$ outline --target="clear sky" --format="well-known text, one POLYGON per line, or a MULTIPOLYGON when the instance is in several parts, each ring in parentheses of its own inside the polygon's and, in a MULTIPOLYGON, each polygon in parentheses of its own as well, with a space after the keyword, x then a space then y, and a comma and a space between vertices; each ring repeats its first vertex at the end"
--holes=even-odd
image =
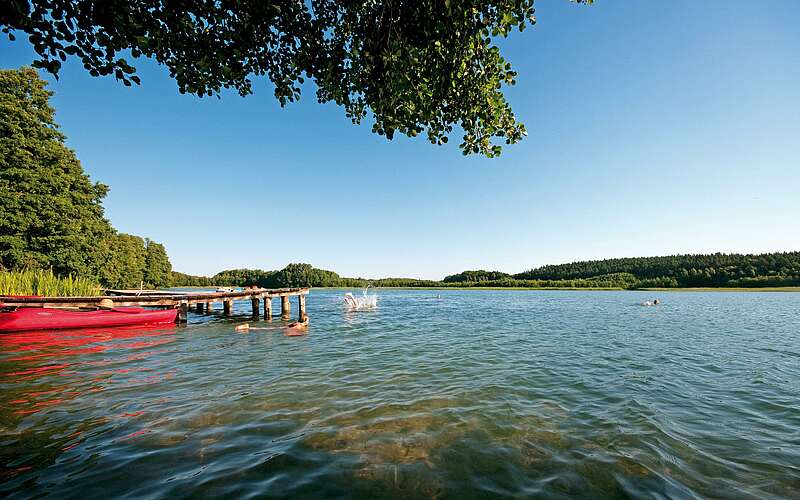
MULTIPOLYGON (((300 103, 280 109, 268 84, 261 81, 252 97, 227 94, 220 100, 180 95, 164 68, 139 59, 140 87, 126 88, 112 78, 92 78, 76 63, 66 64, 58 82, 48 76, 59 123, 90 177, 111 186, 105 212, 117 229, 164 242, 176 270, 201 275, 238 267, 277 269, 290 262, 308 262, 346 276, 438 278, 467 269, 495 269, 514 273, 544 264, 598 258, 697 252, 752 252, 800 250, 800 11, 796 0, 748 0, 598 1, 588 8, 560 0, 538 0, 536 26, 503 42, 504 52, 519 73, 518 84, 506 93, 530 136, 497 159, 461 156, 457 136, 443 148, 400 136, 391 142, 370 133, 370 125, 353 126, 335 105, 318 105, 309 91, 300 103)), ((0 41, 0 68, 29 64, 33 54, 23 36, 19 42, 0 41)))

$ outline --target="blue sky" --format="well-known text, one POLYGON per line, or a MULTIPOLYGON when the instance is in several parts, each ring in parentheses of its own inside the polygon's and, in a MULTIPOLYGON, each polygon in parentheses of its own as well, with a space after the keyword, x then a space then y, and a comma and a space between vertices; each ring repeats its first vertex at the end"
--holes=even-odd
MULTIPOLYGON (((599 1, 587 8, 563 0, 539 0, 536 26, 501 42, 505 54, 519 72, 518 83, 506 93, 530 136, 497 159, 461 156, 455 136, 448 146, 436 147, 420 139, 395 138, 392 142, 371 134, 369 124, 353 127, 336 105, 317 105, 311 91, 299 103, 280 109, 263 81, 247 99, 228 93, 220 100, 180 95, 164 68, 143 60, 136 62, 144 85, 128 89, 111 78, 90 78, 77 63, 66 64, 58 82, 48 76, 59 123, 92 179, 111 185, 105 211, 116 228, 165 243, 175 269, 200 275, 238 267, 277 269, 290 262, 306 262, 350 276, 439 278, 466 269, 497 269, 513 273, 544 264, 598 258, 696 252, 756 252, 800 249, 800 11, 795 0, 749 1, 599 1)), ((30 63, 33 55, 25 40, 0 43, 0 67, 15 67, 30 63)))

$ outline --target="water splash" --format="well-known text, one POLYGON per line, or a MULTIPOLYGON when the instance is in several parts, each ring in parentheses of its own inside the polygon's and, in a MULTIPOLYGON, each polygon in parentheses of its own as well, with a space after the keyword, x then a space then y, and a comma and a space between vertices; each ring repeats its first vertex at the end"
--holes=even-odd
POLYGON ((351 293, 346 293, 344 297, 345 306, 346 310, 351 311, 373 309, 377 307, 377 295, 373 294, 371 295, 367 292, 371 286, 370 284, 364 288, 361 296, 355 296, 351 293))

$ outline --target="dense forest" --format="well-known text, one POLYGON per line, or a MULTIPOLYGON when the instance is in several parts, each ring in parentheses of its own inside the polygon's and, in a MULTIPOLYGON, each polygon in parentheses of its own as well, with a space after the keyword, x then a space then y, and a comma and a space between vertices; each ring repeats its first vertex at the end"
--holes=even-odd
POLYGON ((335 272, 317 269, 309 264, 291 264, 279 271, 268 271, 245 269, 223 271, 211 277, 191 276, 173 272, 173 284, 185 286, 204 286, 213 285, 240 286, 257 285, 268 288, 289 287, 362 287, 368 285, 379 287, 497 287, 558 288, 616 288, 620 289, 702 287, 755 287, 800 286, 800 252, 787 252, 755 255, 721 254, 611 259, 545 266, 514 275, 495 271, 467 271, 446 277, 441 281, 406 278, 387 278, 371 280, 341 277, 335 272))
POLYGON ((545 266, 514 275, 514 279, 555 280, 567 280, 582 279, 615 273, 626 273, 636 278, 636 287, 748 287, 771 286, 800 286, 800 252, 757 254, 725 254, 721 253, 656 257, 624 258, 587 261, 566 264, 545 266))
POLYGON ((309 264, 292 263, 278 271, 267 271, 255 269, 242 269, 224 270, 210 277, 189 275, 176 272, 171 273, 173 286, 250 286, 254 285, 266 288, 307 287, 352 287, 365 286, 368 281, 360 279, 344 278, 334 272, 315 268, 309 264))
POLYGON ((49 100, 52 93, 45 89, 46 84, 32 68, 17 70, 0 70, 0 214, 0 271, 52 270, 54 275, 80 277, 110 288, 169 287, 171 279, 171 265, 164 246, 149 239, 117 232, 105 217, 102 202, 109 188, 101 183, 93 183, 85 173, 75 153, 64 144, 65 137, 59 130, 49 100))
POLYGON ((503 280, 511 278, 511 275, 502 272, 478 270, 476 271, 464 271, 458 274, 446 276, 442 282, 449 283, 478 282, 503 280))

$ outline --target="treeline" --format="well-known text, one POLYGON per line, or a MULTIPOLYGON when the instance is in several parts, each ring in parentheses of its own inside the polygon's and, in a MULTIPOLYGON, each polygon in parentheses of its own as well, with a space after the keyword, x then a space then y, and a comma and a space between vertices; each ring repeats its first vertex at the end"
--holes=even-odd
POLYGON ((495 271, 490 271, 479 270, 475 271, 465 271, 458 274, 447 276, 443 279, 443 282, 448 283, 465 283, 489 281, 496 281, 505 280, 511 278, 511 275, 506 273, 495 271))
POLYGON ((635 277, 629 274, 613 274, 585 279, 563 280, 517 280, 508 275, 494 280, 447 281, 425 280, 406 278, 387 278, 370 280, 362 278, 344 278, 334 272, 315 268, 309 264, 290 264, 280 271, 268 271, 248 269, 225 270, 210 277, 189 275, 176 272, 172 273, 173 286, 235 286, 242 287, 255 285, 266 288, 307 287, 335 287, 358 288, 370 285, 377 287, 407 287, 412 288, 442 287, 463 288, 467 287, 538 288, 627 288, 637 281, 635 277))
POLYGON ((542 267, 514 275, 495 271, 467 271, 446 277, 441 281, 406 278, 386 278, 372 280, 342 277, 334 272, 315 268, 309 264, 290 264, 280 271, 241 269, 223 271, 211 277, 193 276, 172 272, 175 286, 245 286, 256 285, 267 288, 298 287, 363 287, 369 285, 380 287, 442 287, 465 288, 481 287, 514 288, 590 288, 623 289, 696 287, 757 287, 800 286, 800 251, 757 255, 724 254, 696 255, 598 260, 542 267))
POLYGON ((0 126, 0 271, 26 271, 47 270, 57 277, 71 277, 89 280, 109 288, 161 287, 170 285, 171 265, 163 245, 137 236, 117 232, 105 217, 102 202, 109 188, 101 183, 93 183, 85 173, 75 153, 64 144, 65 137, 58 129, 49 100, 52 93, 46 90, 46 84, 32 68, 17 70, 0 70, 0 108, 3 117, 0 126))
POLYGON ((309 264, 290 264, 280 271, 268 271, 248 269, 225 270, 210 277, 189 275, 176 272, 172 273, 173 286, 231 286, 244 287, 254 285, 267 288, 306 287, 331 287, 360 288, 369 285, 377 287, 397 287, 420 288, 440 287, 463 288, 479 287, 518 288, 628 288, 638 280, 630 274, 613 274, 584 279, 562 280, 523 280, 515 279, 508 275, 499 279, 490 280, 448 281, 424 280, 409 278, 388 278, 378 279, 350 278, 342 277, 334 272, 315 268, 309 264))
POLYGON ((107 254, 98 271, 99 282, 108 288, 137 288, 143 285, 148 288, 159 288, 171 286, 172 267, 165 249, 163 245, 148 239, 123 233, 116 233, 108 237, 105 242, 107 254))
POLYGON ((514 279, 568 280, 588 278, 616 273, 630 274, 638 280, 631 286, 639 288, 658 287, 752 287, 775 286, 800 286, 800 252, 781 252, 761 254, 725 254, 721 253, 656 257, 624 258, 586 261, 557 265, 548 265, 515 275, 514 279))
POLYGON ((585 279, 563 280, 525 280, 515 279, 509 275, 496 279, 472 279, 461 281, 456 281, 452 279, 440 281, 397 278, 392 278, 364 281, 364 285, 369 284, 378 287, 412 287, 479 288, 629 288, 636 280, 632 275, 613 274, 585 279))
POLYGON ((234 286, 241 287, 253 285, 266 288, 311 287, 358 287, 367 285, 367 281, 359 278, 343 278, 334 272, 315 268, 309 264, 293 263, 277 271, 267 271, 255 269, 242 269, 224 270, 210 277, 189 275, 176 272, 172 272, 172 286, 234 286))

